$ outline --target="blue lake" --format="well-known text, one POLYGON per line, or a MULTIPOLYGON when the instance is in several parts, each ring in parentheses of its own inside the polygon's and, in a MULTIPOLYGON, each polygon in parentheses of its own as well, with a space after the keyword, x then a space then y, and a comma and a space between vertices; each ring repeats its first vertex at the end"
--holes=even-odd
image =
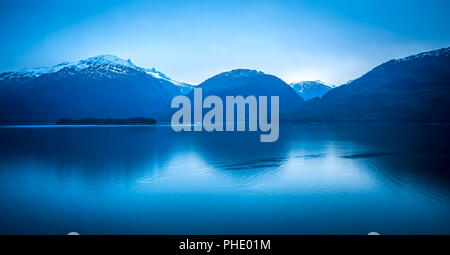
POLYGON ((259 143, 259 133, 239 132, 186 132, 176 133, 168 126, 116 126, 106 127, 64 126, 0 127, 0 234, 64 234, 74 231, 84 234, 365 234, 374 231, 384 234, 450 234, 450 125, 388 124, 315 124, 281 125, 279 141, 272 143, 259 143))

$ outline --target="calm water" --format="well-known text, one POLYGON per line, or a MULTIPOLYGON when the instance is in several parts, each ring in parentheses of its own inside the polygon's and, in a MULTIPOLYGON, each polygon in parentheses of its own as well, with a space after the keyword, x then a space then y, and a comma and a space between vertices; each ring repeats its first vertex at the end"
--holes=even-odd
POLYGON ((385 234, 450 234, 450 126, 438 125, 392 125, 382 124, 314 125, 282 125, 278 142, 267 144, 259 143, 259 135, 255 133, 174 133, 169 126, 139 127, 0 127, 0 234, 64 234, 74 231, 84 234, 364 234, 375 231, 385 234))

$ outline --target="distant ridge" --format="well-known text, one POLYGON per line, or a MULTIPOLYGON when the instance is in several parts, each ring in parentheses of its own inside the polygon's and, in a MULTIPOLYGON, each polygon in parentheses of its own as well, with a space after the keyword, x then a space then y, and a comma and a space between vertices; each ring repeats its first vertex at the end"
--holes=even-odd
POLYGON ((321 97, 335 86, 331 85, 328 85, 323 82, 319 80, 315 80, 317 81, 303 81, 289 84, 295 91, 296 93, 302 97, 306 101, 316 97, 321 97))
POLYGON ((72 119, 68 119, 64 118, 57 121, 55 124, 60 125, 152 125, 157 123, 155 119, 142 117, 137 117, 135 118, 117 119, 105 118, 107 119, 89 118, 76 120, 72 119))

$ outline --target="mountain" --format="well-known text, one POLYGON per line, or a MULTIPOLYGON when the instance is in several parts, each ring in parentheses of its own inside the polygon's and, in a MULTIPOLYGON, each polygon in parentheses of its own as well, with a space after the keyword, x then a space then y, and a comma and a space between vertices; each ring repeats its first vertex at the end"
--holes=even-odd
POLYGON ((442 49, 421 53, 404 58, 391 60, 376 67, 361 77, 341 86, 332 89, 321 98, 312 99, 302 106, 299 110, 290 114, 290 119, 298 121, 328 121, 401 122, 450 122, 450 48, 442 48, 442 49))
POLYGON ((296 93, 302 97, 306 101, 316 97, 321 97, 326 93, 334 87, 330 86, 318 80, 315 81, 303 81, 289 84, 295 91, 296 93))
MULTIPOLYGON (((281 120, 304 121, 419 122, 450 122, 450 48, 444 48, 389 61, 376 67, 361 77, 328 91, 320 97, 315 96, 319 88, 323 88, 319 82, 305 82, 289 85, 275 76, 258 71, 245 69, 238 69, 218 74, 195 86, 203 89, 203 98, 209 95, 217 95, 225 101, 225 96, 279 96, 281 120), (305 102, 298 94, 310 100, 305 102)), ((55 66, 0 73, 0 123, 11 122, 54 122, 62 118, 73 119, 96 118, 105 119, 109 118, 120 119, 139 117, 150 117, 162 121, 169 120, 174 109, 169 108, 173 97, 184 94, 192 97, 192 85, 175 81, 153 68, 149 69, 136 66, 129 60, 124 60, 111 55, 103 55, 71 63, 62 63, 55 66)))
MULTIPOLYGON (((276 76, 266 74, 260 71, 245 69, 236 69, 231 71, 221 73, 210 78, 197 86, 198 88, 202 88, 203 98, 207 97, 209 95, 215 95, 221 97, 225 104, 225 96, 236 96, 240 95, 245 97, 250 95, 259 96, 268 96, 268 103, 270 103, 270 96, 279 96, 280 112, 288 112, 298 108, 304 101, 301 97, 297 95, 293 89, 287 84, 276 76)), ((190 95, 192 97, 192 91, 190 95)), ((268 111, 270 112, 270 107, 268 111)))
POLYGON ((189 86, 172 80, 168 77, 154 69, 147 69, 136 66, 129 60, 124 60, 111 55, 103 55, 71 63, 62 63, 56 66, 23 70, 15 72, 7 72, 0 74, 0 122, 54 122, 61 118, 79 119, 84 118, 120 118, 143 117, 168 118, 163 112, 170 108, 170 102, 173 97, 182 93, 182 89, 189 86))

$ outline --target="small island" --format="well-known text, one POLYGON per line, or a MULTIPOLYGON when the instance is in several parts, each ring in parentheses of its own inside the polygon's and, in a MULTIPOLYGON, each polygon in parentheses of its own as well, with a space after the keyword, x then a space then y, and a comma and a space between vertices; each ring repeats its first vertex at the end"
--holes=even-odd
POLYGON ((104 118, 93 118, 77 119, 73 119, 63 118, 58 120, 55 124, 58 125, 153 125, 157 123, 156 119, 141 117, 137 117, 135 118, 126 118, 120 119, 104 118))

